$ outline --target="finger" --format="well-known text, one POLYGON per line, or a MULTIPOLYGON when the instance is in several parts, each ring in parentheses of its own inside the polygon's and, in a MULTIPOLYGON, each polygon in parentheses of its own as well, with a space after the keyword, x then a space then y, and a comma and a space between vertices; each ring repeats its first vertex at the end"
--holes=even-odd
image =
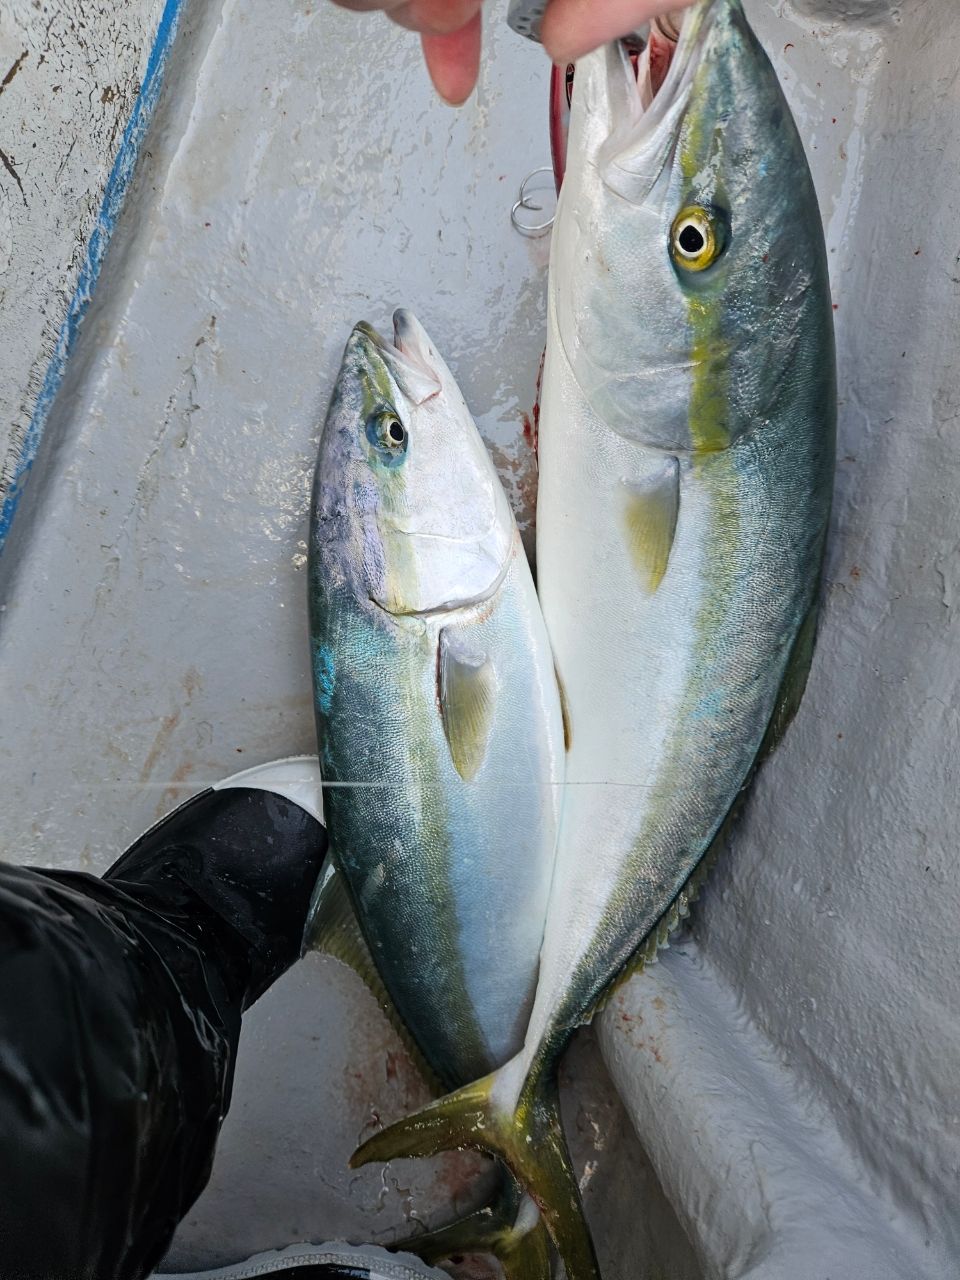
POLYGON ((542 40, 552 59, 559 63, 574 61, 605 42, 624 36, 649 19, 689 6, 694 0, 606 0, 601 4, 593 0, 550 0, 542 25, 542 40))
POLYGON ((477 82, 481 49, 481 15, 479 7, 471 20, 459 30, 445 35, 423 34, 422 41, 424 56, 431 79, 438 94, 449 104, 458 106, 465 102, 477 82))

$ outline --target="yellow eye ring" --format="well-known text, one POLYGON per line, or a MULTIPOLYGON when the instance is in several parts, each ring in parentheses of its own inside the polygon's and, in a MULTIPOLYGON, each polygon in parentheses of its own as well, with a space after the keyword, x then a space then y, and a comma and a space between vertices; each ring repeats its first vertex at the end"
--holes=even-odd
POLYGON ((677 216, 671 228, 670 243, 671 256, 676 266, 688 272, 700 273, 711 266, 721 255, 725 247, 725 227, 715 211, 700 206, 693 205, 684 208, 677 216))

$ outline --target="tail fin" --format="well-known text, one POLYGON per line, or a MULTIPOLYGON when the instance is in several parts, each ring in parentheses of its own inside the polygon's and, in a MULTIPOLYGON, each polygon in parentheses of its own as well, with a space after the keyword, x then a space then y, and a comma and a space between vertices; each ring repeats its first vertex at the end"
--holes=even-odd
POLYGON ((445 1150, 473 1148, 501 1158, 536 1203, 565 1266, 568 1280, 600 1280, 596 1257, 583 1213, 579 1190, 562 1130, 555 1074, 531 1075, 515 1104, 505 1073, 515 1075, 516 1059, 500 1071, 431 1104, 419 1112, 374 1135, 357 1150, 351 1160, 352 1167, 400 1158, 435 1155, 445 1150))
POLYGON ((506 1280, 551 1280, 552 1273, 550 1240, 543 1221, 536 1206, 511 1177, 504 1173, 503 1182, 495 1201, 467 1217, 442 1228, 400 1241, 392 1248, 414 1254, 430 1265, 465 1254, 481 1253, 494 1255, 499 1262, 506 1280))

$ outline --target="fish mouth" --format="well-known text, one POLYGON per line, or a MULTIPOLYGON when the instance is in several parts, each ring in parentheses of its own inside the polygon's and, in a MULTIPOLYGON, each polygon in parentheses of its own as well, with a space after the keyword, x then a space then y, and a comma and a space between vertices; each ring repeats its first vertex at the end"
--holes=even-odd
POLYGON ((676 47, 662 83, 651 91, 648 67, 652 44, 648 41, 635 68, 631 60, 628 42, 620 41, 608 48, 606 66, 606 94, 611 106, 611 133, 596 158, 606 186, 636 204, 646 198, 673 152, 694 81, 716 21, 724 10, 739 6, 739 0, 699 0, 692 7, 670 19, 669 24, 659 21, 660 34, 668 39, 676 38, 676 47))
POLYGON ((402 308, 393 313, 394 335, 392 342, 385 340, 375 328, 365 321, 357 324, 350 339, 367 364, 383 367, 407 399, 414 405, 419 406, 442 392, 442 380, 430 360, 428 340, 417 320, 408 310, 402 308))

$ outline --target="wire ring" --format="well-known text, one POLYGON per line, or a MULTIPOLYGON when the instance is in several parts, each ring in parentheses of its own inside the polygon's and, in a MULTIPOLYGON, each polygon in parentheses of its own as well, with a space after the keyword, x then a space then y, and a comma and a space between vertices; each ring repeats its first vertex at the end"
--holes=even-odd
POLYGON ((511 209, 510 216, 511 224, 517 232, 528 238, 539 238, 545 235, 553 226, 556 214, 551 215, 546 221, 531 224, 520 217, 520 212, 543 213, 543 206, 531 202, 528 196, 528 187, 532 180, 539 175, 545 173, 554 174, 552 165, 538 167, 526 176, 520 186, 518 197, 511 209))

